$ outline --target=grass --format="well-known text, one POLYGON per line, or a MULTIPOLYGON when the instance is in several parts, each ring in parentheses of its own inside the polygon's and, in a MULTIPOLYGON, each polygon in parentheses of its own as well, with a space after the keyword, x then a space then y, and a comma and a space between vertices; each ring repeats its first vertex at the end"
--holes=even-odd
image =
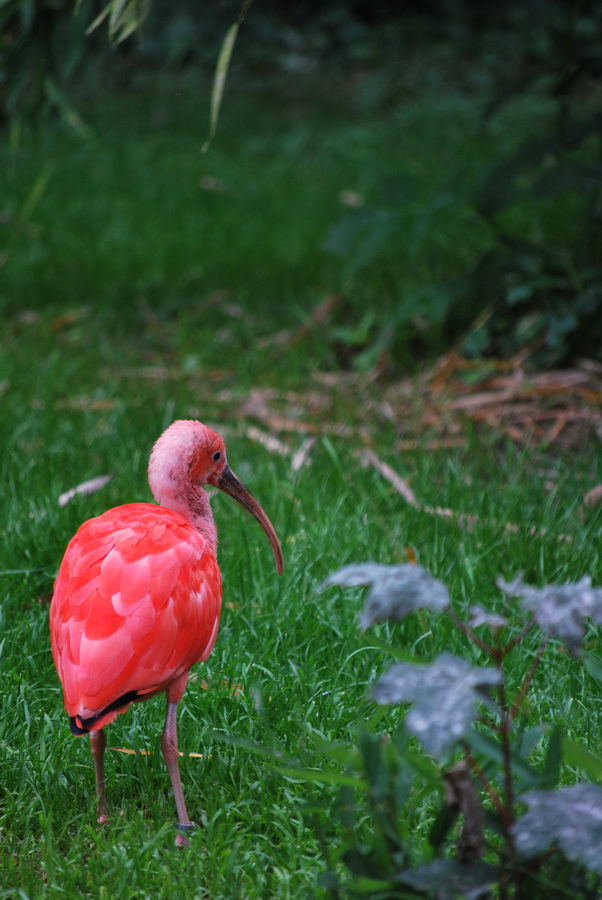
MULTIPOLYGON (((315 595, 322 578, 351 561, 403 562, 411 546, 421 563, 447 582, 457 606, 500 604, 493 578, 522 571, 531 583, 569 581, 600 572, 599 516, 577 517, 580 497, 602 478, 598 448, 585 446, 574 458, 525 451, 474 434, 459 451, 399 453, 393 426, 369 419, 361 399, 379 387, 356 390, 337 374, 336 329, 329 324, 284 351, 273 335, 298 328, 324 296, 344 289, 347 299, 337 325, 355 326, 370 305, 382 309, 433 279, 461 270, 487 241, 487 235, 466 220, 466 192, 500 145, 525 130, 525 110, 515 110, 513 135, 480 132, 474 98, 423 95, 383 112, 362 105, 339 83, 311 101, 300 92, 275 97, 258 84, 232 84, 217 138, 207 157, 200 156, 209 87, 184 76, 148 82, 110 96, 102 91, 85 94, 84 111, 94 137, 82 142, 58 126, 13 135, 2 149, 7 242, 2 274, 2 471, 4 523, 0 548, 2 693, 0 723, 0 897, 294 898, 326 895, 317 885, 324 866, 315 820, 336 849, 338 827, 329 814, 338 762, 324 751, 325 742, 352 743, 374 710, 365 693, 390 659, 380 642, 418 649, 425 659, 464 645, 449 625, 424 615, 360 636, 355 625, 361 597, 333 590, 315 595), (108 752, 108 800, 125 814, 101 829, 95 823, 93 772, 87 743, 70 735, 48 646, 48 596, 65 545, 81 521, 119 503, 149 498, 144 472, 151 443, 172 419, 197 416, 227 435, 230 463, 267 510, 283 542, 287 570, 278 580, 261 530, 229 501, 215 498, 225 605, 217 647, 188 689, 180 713, 180 750, 204 755, 182 759, 184 787, 192 817, 203 826, 186 854, 173 848, 173 803, 158 744, 164 708, 158 699, 132 709, 109 729, 109 746, 151 751, 148 757, 108 752), (384 176, 409 172, 416 191, 407 211, 408 241, 382 270, 355 275, 319 246, 341 211, 338 193, 349 188, 377 201, 384 176), (306 418, 320 432, 337 420, 352 425, 352 437, 327 436, 317 441, 307 466, 293 475, 288 458, 270 454, 249 436, 249 395, 256 389, 318 396, 306 418), (357 462, 363 422, 379 455, 397 468, 424 502, 476 514, 481 522, 470 532, 406 506, 380 477, 357 462), (102 492, 59 509, 57 495, 86 479, 106 472, 116 476, 102 492), (278 772, 273 750, 325 774, 313 785, 278 772), (456 192, 438 211, 433 205, 441 188, 453 183, 456 192), (503 530, 507 519, 520 525, 517 533, 503 530), (335 372, 334 388, 318 376, 335 372), (309 814, 306 801, 326 812, 309 814)), ((577 664, 553 650, 536 678, 528 720, 559 719, 572 736, 600 750, 596 684, 577 664)), ((428 810, 410 814, 419 847, 425 845, 428 810)), ((388 711, 378 728, 394 730, 400 712, 388 711)), ((294 448, 302 437, 282 435, 294 448)))

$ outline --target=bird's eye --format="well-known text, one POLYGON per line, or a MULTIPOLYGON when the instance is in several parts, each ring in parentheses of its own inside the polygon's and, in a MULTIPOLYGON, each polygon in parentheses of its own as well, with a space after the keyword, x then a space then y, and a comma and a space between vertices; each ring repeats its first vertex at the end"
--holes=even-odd
POLYGON ((216 462, 220 460, 221 458, 221 453, 220 451, 216 451, 213 455, 213 461, 216 462))

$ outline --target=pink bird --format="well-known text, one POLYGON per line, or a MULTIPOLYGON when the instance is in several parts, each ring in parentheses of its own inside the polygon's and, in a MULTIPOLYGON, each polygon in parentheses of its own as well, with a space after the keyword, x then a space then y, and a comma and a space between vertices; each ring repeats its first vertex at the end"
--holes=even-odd
POLYGON ((204 485, 214 485, 234 498, 257 519, 271 542, 278 574, 283 572, 283 555, 274 528, 261 507, 228 467, 224 442, 217 433, 197 421, 175 421, 154 444, 148 467, 149 486, 158 505, 137 503, 115 507, 83 524, 68 545, 56 579, 50 613, 51 646, 54 662, 63 687, 64 702, 73 735, 89 734, 95 770, 99 823, 108 820, 104 769, 105 727, 134 703, 164 692, 168 702, 161 744, 174 795, 178 818, 177 845, 186 846, 184 834, 195 827, 188 817, 180 779, 176 720, 177 706, 184 693, 191 665, 208 658, 218 634, 222 596, 221 575, 216 559, 217 531, 204 485))

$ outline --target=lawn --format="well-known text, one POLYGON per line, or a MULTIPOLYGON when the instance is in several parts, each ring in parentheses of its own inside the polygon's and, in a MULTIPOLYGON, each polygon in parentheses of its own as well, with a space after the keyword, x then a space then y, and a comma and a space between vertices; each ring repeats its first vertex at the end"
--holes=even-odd
MULTIPOLYGON (((89 132, 80 138, 60 124, 6 134, 2 148, 4 254, 0 271, 3 519, 0 555, 2 694, 1 726, 0 897, 293 898, 328 895, 318 884, 324 869, 322 838, 335 854, 341 830, 329 811, 341 766, 327 746, 353 744, 376 710, 365 695, 390 660, 385 644, 420 652, 425 660, 465 645, 448 621, 418 613, 398 626, 379 625, 362 636, 357 628, 362 592, 315 591, 326 575, 350 561, 418 562, 447 583, 458 611, 475 602, 499 608, 502 600, 493 580, 519 573, 535 585, 600 576, 599 513, 580 509, 584 494, 602 480, 599 447, 591 429, 579 446, 518 442, 458 416, 453 445, 437 440, 427 396, 402 378, 407 360, 389 361, 396 390, 353 364, 371 315, 384 316, 399 303, 428 302, 434 284, 462 271, 488 243, 486 230, 468 214, 468 192, 493 159, 547 111, 540 103, 516 105, 493 129, 482 130, 474 96, 433 88, 388 96, 376 106, 365 101, 366 84, 338 78, 324 85, 233 80, 214 143, 202 156, 210 83, 185 74, 81 92, 80 108, 89 132), (71 737, 49 648, 47 618, 52 583, 65 545, 81 521, 119 503, 150 499, 144 471, 152 442, 173 418, 198 417, 225 435, 231 465, 265 508, 284 545, 285 573, 278 579, 266 539, 253 521, 221 495, 214 499, 224 585, 223 623, 214 652, 190 682, 179 716, 183 783, 191 817, 202 826, 186 853, 173 848, 174 806, 159 747, 164 704, 158 699, 134 708, 108 729, 109 747, 141 753, 107 752, 108 798, 117 814, 105 828, 95 825, 93 771, 87 742, 71 737), (381 265, 360 271, 321 248, 327 232, 345 211, 340 193, 353 192, 374 205, 393 178, 411 180, 402 241, 381 265), (410 484, 422 504, 472 515, 471 527, 408 504, 362 453, 368 447, 410 484), (114 475, 104 490, 59 507, 58 495, 88 478, 114 475), (278 770, 283 759, 324 774, 313 783, 278 770)), ((599 685, 554 645, 536 676, 522 726, 555 719, 571 737, 600 752, 599 685)), ((406 820, 420 854, 432 811, 414 802, 406 820)), ((372 728, 393 732, 403 715, 392 709, 372 728)), ((412 359, 414 371, 431 362, 412 359)))

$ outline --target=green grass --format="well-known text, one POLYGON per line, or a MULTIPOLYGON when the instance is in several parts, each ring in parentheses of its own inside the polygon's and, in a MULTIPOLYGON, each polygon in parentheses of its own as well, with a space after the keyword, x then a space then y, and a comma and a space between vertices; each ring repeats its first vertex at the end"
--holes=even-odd
MULTIPOLYGON (((338 325, 356 326, 370 304, 379 309, 439 276, 456 273, 486 244, 487 235, 466 221, 466 192, 500 145, 524 131, 526 114, 516 110, 513 135, 480 132, 474 99, 424 94, 387 111, 354 106, 340 86, 315 98, 278 96, 242 82, 231 86, 217 138, 208 155, 200 155, 209 87, 184 79, 158 81, 119 94, 88 94, 83 109, 95 136, 83 143, 59 127, 16 135, 2 149, 7 241, 1 288, 3 526, 1 532, 0 897, 296 898, 313 895, 324 867, 314 815, 303 808, 306 801, 328 808, 336 790, 327 776, 339 766, 321 747, 324 742, 352 743, 374 710, 365 693, 390 659, 372 635, 429 659, 442 650, 459 651, 464 643, 447 622, 421 614, 396 627, 357 633, 360 593, 314 592, 322 578, 351 561, 403 562, 410 545, 421 563, 447 582, 458 608, 501 603, 493 578, 522 572, 534 584, 600 574, 599 516, 577 514, 585 490, 602 480, 600 454, 589 446, 572 458, 529 452, 474 434, 464 450, 399 454, 395 429, 369 412, 365 398, 378 399, 379 388, 339 378, 328 388, 318 374, 338 370, 330 325, 290 348, 260 340, 299 326, 324 295, 343 290, 348 298, 338 325), (287 569, 279 580, 260 528, 226 499, 215 497, 225 605, 217 647, 188 689, 180 713, 180 750, 205 756, 182 759, 184 789, 192 818, 203 826, 185 854, 173 848, 174 804, 158 746, 163 710, 160 698, 133 709, 108 730, 109 746, 151 750, 149 757, 107 753, 109 800, 119 815, 104 829, 95 825, 93 772, 87 743, 70 736, 48 645, 48 596, 65 545, 81 521, 121 502, 150 498, 144 474, 151 443, 173 418, 198 416, 226 434, 231 464, 264 506, 282 539, 287 569), (325 234, 342 211, 336 196, 347 188, 378 200, 382 177, 406 172, 416 184, 407 214, 408 240, 382 270, 355 276, 319 248, 325 234), (301 421, 327 433, 333 422, 347 422, 352 436, 319 438, 304 469, 292 475, 289 459, 270 454, 250 438, 247 401, 253 388, 273 389, 278 410, 294 417, 301 396, 301 421), (480 523, 470 532, 408 507, 376 473, 359 465, 362 424, 378 454, 408 478, 421 501, 478 515, 480 523), (57 495, 81 481, 106 472, 116 476, 102 492, 59 509, 57 495), (326 772, 323 785, 280 775, 272 750, 326 772), (442 187, 453 182, 456 193, 437 211, 431 206, 442 187), (213 193, 198 187, 203 175, 219 179, 227 190, 213 193), (517 533, 503 530, 508 519, 519 524, 517 533), (531 526, 546 532, 529 538, 531 526)), ((598 689, 582 668, 552 647, 536 678, 527 721, 559 719, 569 734, 600 751, 598 689)), ((428 810, 409 813, 418 848, 425 844, 428 810)), ((338 827, 326 811, 318 819, 335 849, 338 827)), ((378 727, 393 730, 401 714, 392 710, 378 727)), ((295 450, 304 435, 281 433, 295 450)), ((517 661, 517 682, 530 648, 517 661)))

